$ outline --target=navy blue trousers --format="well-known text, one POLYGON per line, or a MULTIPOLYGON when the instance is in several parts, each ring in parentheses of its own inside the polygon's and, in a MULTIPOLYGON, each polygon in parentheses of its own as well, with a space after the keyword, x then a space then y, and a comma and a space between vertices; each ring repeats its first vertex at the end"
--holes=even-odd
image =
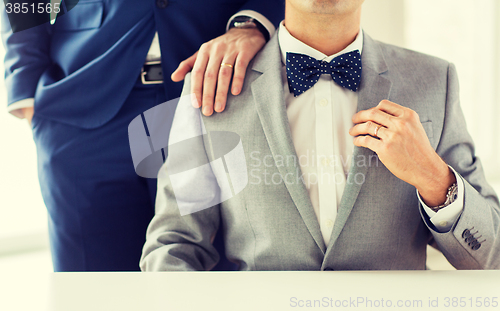
MULTIPOLYGON (((33 133, 37 148, 39 179, 44 200, 48 213, 50 244, 53 262, 54 271, 139 271, 139 263, 147 227, 154 214, 154 204, 156 193, 156 179, 148 179, 140 177, 134 172, 128 138, 128 126, 132 119, 148 109, 166 101, 163 85, 136 85, 119 112, 111 121, 96 129, 82 129, 39 117, 35 115, 33 119, 33 133)), ((224 259, 216 269, 235 269, 224 259)), ((219 236, 216 243, 222 253, 222 242, 219 236)))

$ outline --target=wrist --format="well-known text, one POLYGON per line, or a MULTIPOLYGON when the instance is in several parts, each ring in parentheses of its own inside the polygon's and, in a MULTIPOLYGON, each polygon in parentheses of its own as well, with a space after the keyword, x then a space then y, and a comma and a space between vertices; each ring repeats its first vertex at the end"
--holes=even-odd
POLYGON ((443 162, 444 166, 439 169, 435 170, 433 175, 419 186, 416 187, 422 199, 427 206, 433 207, 442 205, 446 201, 447 197, 448 190, 450 186, 456 183, 456 179, 455 175, 449 167, 443 162))
POLYGON ((34 112, 34 108, 32 107, 23 107, 25 108, 21 108, 21 112, 22 116, 30 121, 32 119, 34 112))
POLYGON ((227 33, 233 32, 242 36, 259 40, 262 40, 265 45, 266 41, 266 40, 264 36, 258 29, 250 28, 230 28, 227 33))

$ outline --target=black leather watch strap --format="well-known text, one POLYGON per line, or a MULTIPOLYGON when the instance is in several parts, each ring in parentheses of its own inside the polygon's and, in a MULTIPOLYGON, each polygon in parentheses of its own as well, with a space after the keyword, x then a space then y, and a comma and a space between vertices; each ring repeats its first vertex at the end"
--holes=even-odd
POLYGON ((269 31, 257 20, 251 17, 247 16, 237 16, 230 22, 229 29, 234 28, 252 28, 247 25, 249 25, 254 24, 257 29, 264 35, 266 42, 269 41, 270 37, 269 31))

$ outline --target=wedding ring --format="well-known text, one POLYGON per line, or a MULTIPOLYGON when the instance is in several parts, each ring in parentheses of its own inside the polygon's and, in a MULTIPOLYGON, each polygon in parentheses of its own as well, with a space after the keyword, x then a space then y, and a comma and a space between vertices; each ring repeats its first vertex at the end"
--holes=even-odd
POLYGON ((377 136, 379 129, 383 126, 378 126, 375 128, 374 135, 376 137, 378 137, 378 134, 377 136))
POLYGON ((220 67, 221 65, 221 67, 226 66, 230 67, 231 69, 233 66, 233 65, 226 63, 221 63, 220 67))

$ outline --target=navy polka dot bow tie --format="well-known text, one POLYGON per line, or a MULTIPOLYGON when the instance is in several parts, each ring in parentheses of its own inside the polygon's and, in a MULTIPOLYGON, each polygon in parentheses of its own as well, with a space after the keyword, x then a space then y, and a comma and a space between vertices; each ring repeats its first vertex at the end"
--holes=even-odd
POLYGON ((359 49, 336 57, 331 62, 319 61, 306 55, 293 53, 287 53, 286 66, 287 75, 290 92, 293 92, 295 97, 303 93, 316 84, 322 74, 330 74, 335 82, 339 85, 353 91, 357 91, 361 76, 361 59, 359 49))

